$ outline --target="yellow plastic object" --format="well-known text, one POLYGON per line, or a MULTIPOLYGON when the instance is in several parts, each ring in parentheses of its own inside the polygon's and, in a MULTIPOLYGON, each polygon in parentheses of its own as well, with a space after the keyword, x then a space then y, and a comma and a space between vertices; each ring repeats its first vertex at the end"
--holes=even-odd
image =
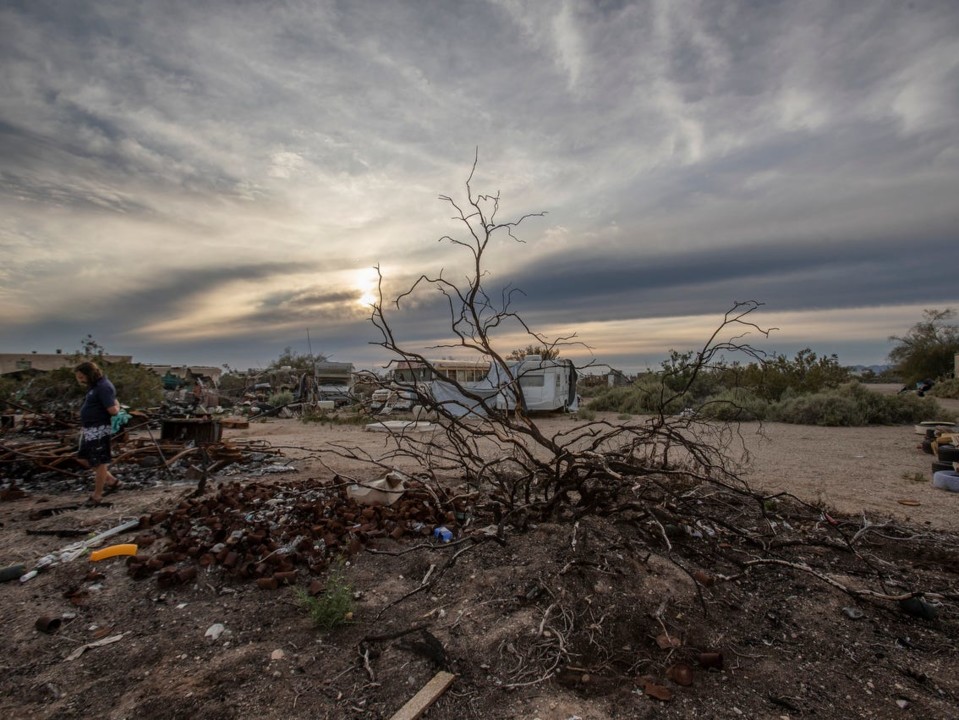
POLYGON ((138 548, 138 544, 117 544, 97 550, 91 552, 90 561, 94 562, 118 556, 129 556, 136 555, 138 548))

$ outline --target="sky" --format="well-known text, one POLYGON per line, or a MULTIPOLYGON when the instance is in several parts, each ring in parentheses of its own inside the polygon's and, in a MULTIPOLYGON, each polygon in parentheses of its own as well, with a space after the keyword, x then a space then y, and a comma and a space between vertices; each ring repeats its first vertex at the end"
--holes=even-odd
MULTIPOLYGON (((443 357, 449 332, 439 293, 422 288, 396 308, 391 301, 425 274, 460 281, 471 273, 471 255, 442 237, 466 239, 449 199, 464 208, 469 177, 472 194, 499 195, 498 222, 522 221, 512 233, 495 232, 484 254, 484 288, 497 300, 505 287, 519 290, 510 307, 544 338, 577 336, 563 355, 631 371, 657 366, 669 351, 700 348, 736 301, 762 303, 750 319, 773 333, 748 338, 762 351, 791 355, 805 346, 849 365, 883 363, 893 343, 929 308, 959 307, 959 4, 953 1, 766 1, 440 0, 256 2, 4 0, 0 13, 0 352, 73 352, 89 334, 110 353, 131 354, 140 362, 260 367, 289 349, 369 368, 388 361, 369 315, 380 271, 388 315, 404 347, 443 357)), ((509 323, 492 337, 503 353, 532 342, 509 323)))

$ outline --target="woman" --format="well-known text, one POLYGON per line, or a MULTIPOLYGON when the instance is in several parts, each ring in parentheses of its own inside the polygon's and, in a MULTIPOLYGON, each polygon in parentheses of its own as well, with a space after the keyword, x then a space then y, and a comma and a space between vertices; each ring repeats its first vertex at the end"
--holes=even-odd
POLYGON ((119 487, 119 481, 109 472, 109 465, 112 459, 112 417, 119 412, 120 407, 117 401, 115 387, 104 375, 101 369, 93 362, 83 362, 74 369, 77 381, 88 388, 80 413, 82 430, 78 460, 86 467, 94 467, 95 477, 95 488, 87 504, 98 505, 102 503, 103 494, 111 492, 119 487))

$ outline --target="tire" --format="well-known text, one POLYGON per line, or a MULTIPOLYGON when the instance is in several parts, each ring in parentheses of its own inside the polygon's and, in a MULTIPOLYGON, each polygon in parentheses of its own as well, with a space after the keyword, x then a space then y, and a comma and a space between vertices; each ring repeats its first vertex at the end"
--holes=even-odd
POLYGON ((952 445, 942 445, 938 447, 936 455, 939 462, 944 462, 951 463, 959 461, 959 449, 952 445))
POLYGON ((959 492, 959 472, 951 471, 941 471, 935 473, 933 477, 933 486, 951 492, 959 492))
POLYGON ((921 444, 921 448, 923 453, 932 455, 933 453, 931 443, 933 442, 929 439, 924 439, 921 444))
POLYGON ((933 474, 938 472, 949 471, 953 471, 953 467, 952 463, 935 461, 932 464, 932 470, 933 474))

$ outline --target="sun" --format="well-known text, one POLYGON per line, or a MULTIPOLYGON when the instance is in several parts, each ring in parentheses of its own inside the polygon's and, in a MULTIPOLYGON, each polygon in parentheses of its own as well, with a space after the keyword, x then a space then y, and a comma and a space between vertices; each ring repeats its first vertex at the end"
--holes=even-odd
POLYGON ((357 272, 355 283, 357 294, 357 298, 356 303, 362 308, 367 309, 379 302, 378 285, 379 278, 375 269, 371 268, 367 268, 357 272))

